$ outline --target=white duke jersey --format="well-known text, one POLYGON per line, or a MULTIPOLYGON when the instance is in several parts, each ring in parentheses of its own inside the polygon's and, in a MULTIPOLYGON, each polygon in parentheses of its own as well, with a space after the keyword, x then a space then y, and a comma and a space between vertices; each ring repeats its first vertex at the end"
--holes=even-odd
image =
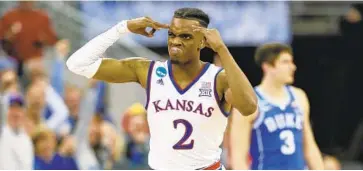
POLYGON ((216 76, 223 69, 207 62, 196 78, 186 87, 183 90, 174 79, 170 61, 163 62, 157 61, 153 61, 150 66, 148 75, 147 92, 147 100, 146 104, 147 116, 150 132, 150 137, 149 166, 154 169, 184 169, 186 170, 197 169, 209 166, 220 160, 222 150, 220 146, 223 140, 224 134, 228 121, 227 114, 220 107, 218 94, 216 90, 216 76))

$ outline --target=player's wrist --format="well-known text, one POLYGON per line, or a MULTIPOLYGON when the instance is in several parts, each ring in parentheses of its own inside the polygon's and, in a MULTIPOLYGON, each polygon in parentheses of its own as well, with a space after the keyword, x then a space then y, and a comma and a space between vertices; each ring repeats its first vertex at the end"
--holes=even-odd
POLYGON ((130 33, 131 32, 128 28, 127 24, 128 20, 124 20, 120 22, 115 26, 115 27, 119 35, 123 35, 127 33, 130 33))
POLYGON ((220 55, 218 56, 224 56, 225 54, 229 54, 229 52, 228 47, 224 45, 221 45, 217 47, 215 51, 220 55))

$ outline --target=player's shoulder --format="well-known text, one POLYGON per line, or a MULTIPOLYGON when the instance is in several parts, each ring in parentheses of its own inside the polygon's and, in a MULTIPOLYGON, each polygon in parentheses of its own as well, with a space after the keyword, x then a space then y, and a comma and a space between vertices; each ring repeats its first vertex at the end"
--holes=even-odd
POLYGON ((162 71, 160 72, 165 72, 165 73, 167 72, 168 64, 168 60, 150 60, 149 62, 148 60, 149 71, 152 72, 154 70, 159 70, 156 72, 162 71))
POLYGON ((209 66, 210 64, 209 68, 211 68, 211 69, 216 71, 217 72, 216 74, 217 80, 226 80, 226 76, 227 76, 225 71, 224 68, 220 67, 221 66, 217 66, 214 64, 210 63, 209 66))
POLYGON ((164 59, 166 60, 152 60, 151 62, 155 64, 156 65, 161 65, 166 67, 168 63, 168 60, 164 59))
POLYGON ((223 68, 219 66, 213 65, 215 64, 210 64, 209 69, 210 67, 212 71, 213 69, 215 73, 216 71, 215 80, 216 78, 217 87, 223 87, 224 90, 228 83, 227 80, 227 76, 225 71, 224 68, 223 68))

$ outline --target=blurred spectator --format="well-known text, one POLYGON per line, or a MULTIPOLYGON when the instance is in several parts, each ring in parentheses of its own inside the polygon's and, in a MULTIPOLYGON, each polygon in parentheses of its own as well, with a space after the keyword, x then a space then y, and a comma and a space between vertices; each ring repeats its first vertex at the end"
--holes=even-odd
POLYGON ((9 95, 9 107, 7 115, 7 123, 3 128, 0 134, 0 169, 5 170, 31 170, 33 162, 33 145, 30 138, 27 134, 24 129, 24 120, 25 116, 24 101, 21 96, 16 94, 9 95))
POLYGON ((90 144, 97 160, 98 162, 101 166, 102 167, 106 164, 107 160, 107 159, 110 155, 110 152, 105 145, 105 144, 102 143, 102 138, 103 134, 102 129, 102 125, 103 119, 99 116, 101 115, 94 115, 90 125, 89 126, 89 136, 88 134, 90 144))
POLYGON ((0 129, 6 120, 6 116, 8 107, 8 100, 9 102, 8 95, 11 93, 19 93, 18 77, 17 76, 11 64, 8 60, 4 60, 0 61, 0 129))
MULTIPOLYGON (((334 93, 337 96, 340 101, 338 107, 341 106, 339 112, 341 113, 338 119, 341 124, 341 128, 338 127, 337 129, 348 132, 347 134, 342 134, 337 137, 341 137, 339 143, 349 139, 361 119, 361 115, 356 112, 361 110, 360 104, 361 98, 363 95, 363 77, 361 77, 363 60, 363 19, 362 21, 363 13, 363 4, 356 3, 352 5, 345 15, 341 17, 340 22, 341 40, 342 38, 341 46, 339 49, 341 58, 334 67, 334 71, 338 71, 336 75, 333 78, 338 81, 332 85, 343 85, 340 90, 334 90, 328 94, 334 93), (345 113, 353 113, 348 117, 343 113, 345 113), (336 93, 341 92, 341 95, 336 93)), ((330 112, 330 115, 335 115, 330 112)), ((347 143, 344 144, 347 148, 347 143)))
POLYGON ((325 170, 341 170, 341 165, 338 159, 332 156, 327 155, 323 157, 324 167, 325 170))
POLYGON ((3 43, 3 48, 6 44, 5 50, 10 53, 11 56, 15 58, 19 61, 25 61, 29 59, 37 58, 41 58, 43 56, 42 49, 47 45, 54 45, 57 41, 57 37, 52 27, 51 21, 46 13, 33 7, 34 1, 20 1, 17 7, 7 12, 0 20, 0 37, 3 43))
MULTIPOLYGON (((101 169, 101 168, 92 150, 89 140, 88 136, 89 132, 88 129, 93 117, 96 106, 95 105, 96 97, 96 93, 93 87, 88 87, 90 88, 85 90, 82 99, 79 109, 76 113, 78 119, 73 130, 70 135, 74 137, 75 145, 75 158, 77 162, 79 169, 84 170, 97 170, 101 169)), ((68 122, 65 126, 71 128, 68 122)))
POLYGON ((19 88, 18 85, 18 78, 15 72, 15 65, 11 59, 7 58, 3 57, 5 58, 0 58, 0 94, 4 95, 7 92, 14 90, 15 87, 19 88))
POLYGON ((33 137, 33 141, 35 148, 35 154, 34 169, 39 170, 78 170, 77 165, 73 157, 74 149, 74 140, 70 137, 66 138, 60 146, 57 151, 56 144, 56 137, 54 133, 50 130, 46 129, 39 129, 33 137))
POLYGON ((79 168, 83 170, 87 170, 94 169, 98 170, 103 169, 112 169, 114 164, 119 161, 121 157, 122 151, 124 145, 123 140, 120 136, 116 131, 113 125, 109 122, 103 119, 103 117, 96 113, 98 93, 97 82, 91 81, 89 85, 89 88, 85 90, 79 108, 78 105, 77 93, 73 94, 75 98, 71 100, 69 98, 68 105, 73 107, 78 110, 75 112, 78 118, 74 129, 72 132, 72 136, 74 136, 76 140, 76 157, 79 168))
POLYGON ((12 92, 19 92, 20 94, 20 88, 18 84, 18 78, 14 70, 8 70, 1 73, 1 93, 4 94, 12 92))
POLYGON ((345 54, 340 54, 346 58, 357 58, 362 57, 363 52, 362 48, 363 48, 362 42, 363 44, 363 22, 362 18, 363 10, 363 4, 353 4, 346 14, 340 18, 340 30, 342 37, 343 41, 342 44, 344 49, 342 52, 345 54))
POLYGON ((128 110, 124 115, 123 121, 122 121, 125 132, 126 131, 128 139, 126 152, 126 156, 128 160, 128 164, 127 169, 149 169, 148 166, 147 155, 149 150, 148 148, 148 144, 149 132, 146 117, 146 111, 144 108, 144 106, 138 103, 134 103, 128 110))
POLYGON ((346 14, 341 18, 340 22, 340 26, 341 32, 343 37, 351 39, 351 41, 358 41, 354 43, 355 46, 360 42, 362 41, 363 35, 361 32, 361 30, 363 27, 362 16, 363 8, 363 4, 353 4, 346 14))
MULTIPOLYGON (((70 114, 67 120, 67 123, 63 124, 61 129, 65 130, 69 130, 66 132, 74 132, 75 127, 78 120, 78 113, 80 113, 80 104, 83 99, 82 96, 82 89, 78 88, 77 86, 71 85, 70 84, 66 86, 64 100, 69 110, 69 114, 70 114)), ((97 94, 96 103, 96 109, 95 113, 102 115, 103 119, 104 119, 111 122, 111 119, 108 117, 105 105, 106 105, 105 98, 105 92, 106 86, 104 82, 93 80, 91 80, 89 84, 91 84, 89 86, 94 88, 97 94)))
POLYGON ((7 56, 4 56, 0 54, 0 73, 8 70, 12 70, 16 71, 16 61, 13 59, 7 56))
MULTIPOLYGON (((56 47, 57 52, 52 67, 52 72, 50 80, 47 76, 44 65, 42 60, 38 59, 32 59, 27 63, 30 79, 29 84, 22 84, 24 89, 32 89, 27 94, 30 96, 34 96, 38 98, 31 97, 29 101, 38 105, 32 105, 28 111, 31 115, 27 116, 31 118, 32 122, 27 122, 28 124, 32 123, 38 125, 38 120, 44 120, 46 125, 50 128, 56 131, 57 135, 63 135, 68 133, 60 129, 61 124, 66 121, 69 112, 61 96, 63 94, 64 70, 64 57, 69 53, 69 42, 65 40, 57 42, 56 47), (37 118, 39 114, 41 118, 37 118)), ((11 68, 9 62, 2 62, 0 66, 4 66, 5 70, 1 72, 3 77, 1 80, 2 98, 4 102, 2 107, 2 111, 6 111, 6 91, 19 91, 18 79, 15 73, 11 68)))
POLYGON ((55 50, 53 55, 54 55, 50 62, 49 73, 47 73, 46 68, 46 61, 42 59, 32 59, 27 61, 24 68, 26 73, 23 81, 24 86, 26 86, 31 83, 29 82, 35 81, 38 79, 43 79, 49 82, 50 84, 60 96, 63 96, 64 92, 64 81, 65 63, 64 58, 68 56, 70 48, 70 44, 68 40, 63 39, 63 40, 58 41, 55 46, 55 50))
POLYGON ((33 135, 38 129, 47 127, 42 119, 42 114, 45 104, 45 84, 39 81, 38 81, 29 86, 27 91, 26 94, 26 102, 27 100, 26 110, 27 114, 26 115, 26 124, 27 132, 31 135, 33 135))
POLYGON ((69 113, 68 109, 64 102, 62 97, 64 90, 64 73, 65 69, 64 64, 64 57, 68 55, 70 43, 66 40, 60 40, 56 45, 56 55, 52 62, 50 78, 48 78, 45 68, 44 60, 38 59, 32 59, 28 61, 26 67, 27 71, 27 75, 29 78, 28 83, 25 83, 25 86, 37 82, 42 82, 45 93, 45 104, 42 109, 42 118, 46 121, 46 125, 53 130, 56 131, 57 136, 61 136, 69 133, 70 132, 61 128, 62 124, 67 120, 69 113))
POLYGON ((121 154, 123 145, 122 144, 121 139, 115 130, 115 129, 112 124, 111 124, 107 121, 106 121, 99 115, 94 115, 93 119, 89 128, 89 139, 91 146, 99 164, 100 164, 103 169, 112 169, 113 166, 116 161, 117 163, 119 159, 121 154))
POLYGON ((65 125, 60 129, 64 129, 67 132, 73 133, 78 119, 78 114, 80 111, 80 105, 82 98, 82 91, 81 89, 77 87, 72 85, 68 85, 65 89, 65 98, 64 96, 65 103, 67 106, 69 110, 69 114, 66 125, 65 125))

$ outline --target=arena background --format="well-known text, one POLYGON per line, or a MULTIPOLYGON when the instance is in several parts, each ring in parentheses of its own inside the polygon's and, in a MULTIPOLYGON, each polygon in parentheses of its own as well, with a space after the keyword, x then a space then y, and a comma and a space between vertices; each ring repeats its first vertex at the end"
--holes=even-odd
MULTIPOLYGON (((120 1, 76 2, 37 2, 36 6, 46 10, 50 16, 55 29, 59 37, 70 40, 72 53, 90 39, 123 19, 145 16, 149 16, 158 21, 167 22, 171 19, 173 10, 182 7, 198 7, 207 11, 211 16, 211 26, 219 29, 232 54, 253 85, 257 85, 261 78, 261 70, 254 64, 253 57, 256 46, 268 42, 275 41, 287 43, 292 45, 297 68, 295 85, 305 90, 309 98, 311 106, 311 117, 313 129, 318 145, 323 153, 338 157, 343 163, 347 161, 360 165, 363 160, 363 116, 361 103, 363 80, 362 74, 363 54, 363 21, 350 22, 346 19, 352 6, 353 2, 237 2, 124 2, 120 1)), ((107 51, 106 56, 120 58, 135 56, 143 56, 156 60, 167 59, 166 32, 159 32, 154 39, 149 39, 138 36, 130 36, 117 42, 112 48, 107 51)), ((122 133, 121 117, 134 102, 145 103, 145 97, 144 90, 136 84, 108 84, 106 106, 118 130, 122 133)), ((86 79, 67 72, 65 78, 74 84, 81 86, 87 83, 86 79)), ((0 9, 1 15, 16 6, 16 2, 0 2, 0 9)), ((202 60, 212 62, 214 53, 209 50, 202 50, 202 60)), ((355 4, 362 17, 362 6, 355 4)))

